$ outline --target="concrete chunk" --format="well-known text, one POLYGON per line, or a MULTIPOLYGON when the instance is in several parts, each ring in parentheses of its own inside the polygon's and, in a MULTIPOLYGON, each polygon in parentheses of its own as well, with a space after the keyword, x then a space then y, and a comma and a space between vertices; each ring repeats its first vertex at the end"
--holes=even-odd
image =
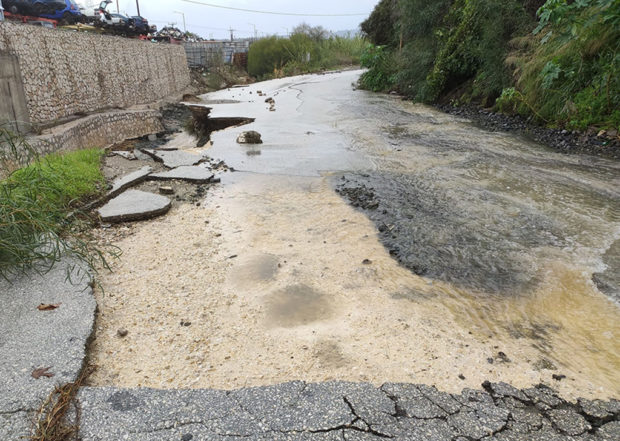
POLYGON ((197 166, 182 166, 166 172, 150 174, 149 178, 155 180, 173 180, 175 179, 182 180, 194 183, 203 183, 210 182, 214 176, 208 168, 197 166))
POLYGON ((106 195, 108 199, 110 199, 116 196, 125 190, 145 180, 148 175, 152 172, 152 167, 146 166, 125 176, 121 178, 116 180, 112 185, 112 189, 106 195))
POLYGON ((144 149, 143 152, 148 154, 158 161, 162 162, 165 167, 170 168, 174 168, 182 166, 188 166, 195 165, 201 162, 204 158, 200 155, 179 150, 156 150, 144 149))
POLYGON ((171 208, 171 201, 167 197, 137 190, 128 190, 110 201, 100 209, 98 211, 102 221, 111 223, 149 219, 166 213, 171 208))

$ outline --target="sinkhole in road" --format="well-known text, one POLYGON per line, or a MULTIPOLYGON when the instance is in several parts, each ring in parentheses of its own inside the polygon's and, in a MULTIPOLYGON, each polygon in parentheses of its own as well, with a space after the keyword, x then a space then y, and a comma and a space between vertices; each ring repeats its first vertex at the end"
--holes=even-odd
POLYGON ((223 117, 213 118, 209 116, 212 108, 203 106, 191 105, 187 107, 191 110, 192 116, 186 126, 188 130, 199 138, 199 145, 203 145, 210 141, 211 133, 233 127, 243 126, 254 122, 256 118, 240 117, 223 117))

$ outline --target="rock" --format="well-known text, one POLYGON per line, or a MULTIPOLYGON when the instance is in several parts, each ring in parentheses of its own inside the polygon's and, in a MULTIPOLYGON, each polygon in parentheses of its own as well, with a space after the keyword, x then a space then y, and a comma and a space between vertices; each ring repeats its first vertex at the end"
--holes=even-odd
POLYGON ((128 334, 128 330, 124 329, 125 328, 121 328, 117 330, 117 335, 122 338, 127 336, 128 334))
POLYGON ((98 210, 102 222, 108 222, 112 223, 141 220, 152 218, 166 213, 171 208, 171 201, 166 197, 146 192, 135 190, 128 190, 110 201, 98 210))
POLYGON ((260 144, 263 142, 261 138, 261 134, 255 131, 245 131, 247 132, 243 132, 238 136, 237 141, 237 143, 244 144, 260 144))
POLYGON ((182 166, 166 172, 150 174, 148 179, 159 180, 174 180, 176 179, 194 183, 206 183, 211 181, 214 176, 208 168, 197 166, 182 166))
POLYGON ((361 264, 368 265, 372 264, 372 261, 368 259, 365 259, 361 262, 363 263, 361 264))
POLYGON ((157 135, 155 134, 149 134, 148 136, 148 140, 151 142, 153 142, 157 140, 157 135))
POLYGON ((159 188, 159 192, 162 194, 174 194, 174 190, 172 187, 168 186, 160 186, 159 188))

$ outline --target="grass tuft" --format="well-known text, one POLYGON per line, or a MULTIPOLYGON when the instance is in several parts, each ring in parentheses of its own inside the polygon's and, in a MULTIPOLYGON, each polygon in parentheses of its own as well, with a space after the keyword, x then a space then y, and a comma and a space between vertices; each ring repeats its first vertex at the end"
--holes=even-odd
POLYGON ((8 280, 12 276, 32 268, 40 272, 47 271, 64 256, 72 257, 94 269, 98 262, 109 268, 105 257, 118 255, 116 249, 99 249, 89 234, 91 219, 77 207, 100 194, 104 186, 104 178, 100 170, 103 151, 98 149, 84 150, 62 154, 56 154, 40 157, 23 139, 4 129, 0 129, 0 170, 4 170, 4 175, 0 182, 0 276, 8 280))

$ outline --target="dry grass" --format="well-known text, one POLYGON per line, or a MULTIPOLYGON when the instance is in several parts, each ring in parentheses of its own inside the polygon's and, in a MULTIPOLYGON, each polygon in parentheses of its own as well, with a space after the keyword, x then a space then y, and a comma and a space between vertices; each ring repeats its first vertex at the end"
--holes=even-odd
POLYGON ((78 428, 77 424, 68 424, 66 417, 70 409, 74 399, 79 389, 84 383, 88 376, 93 372, 94 368, 88 365, 82 372, 75 382, 56 387, 55 389, 42 404, 38 412, 34 421, 32 433, 30 441, 70 441, 78 439, 78 428))

